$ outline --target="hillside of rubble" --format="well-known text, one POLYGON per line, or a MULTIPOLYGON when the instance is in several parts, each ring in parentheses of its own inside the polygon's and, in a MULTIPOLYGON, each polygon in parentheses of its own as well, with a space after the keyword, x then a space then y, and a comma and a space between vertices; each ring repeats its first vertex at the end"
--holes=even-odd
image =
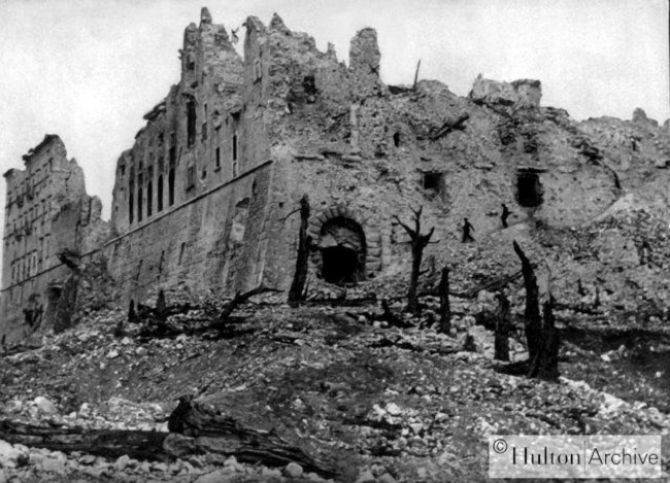
MULTIPOLYGON (((670 430, 669 381, 670 331, 644 338, 644 334, 618 333, 599 339, 596 332, 580 331, 573 324, 578 317, 588 326, 589 320, 569 310, 557 310, 557 321, 563 329, 559 382, 547 382, 506 374, 492 357, 493 333, 475 322, 475 315, 492 304, 484 295, 475 300, 453 299, 454 329, 451 335, 439 334, 431 324, 438 304, 435 297, 425 297, 422 317, 403 316, 414 326, 401 330, 386 323, 377 304, 338 306, 311 304, 297 310, 278 304, 252 304, 237 312, 232 332, 207 331, 153 338, 142 337, 142 323, 128 324, 126 312, 105 310, 90 313, 85 323, 59 334, 36 337, 0 358, 0 433, 6 419, 57 428, 167 431, 166 421, 181 396, 191 394, 244 425, 273 433, 332 467, 335 477, 325 477, 295 464, 267 466, 212 452, 164 460, 142 460, 122 454, 101 456, 83 450, 67 453, 0 441, 0 481, 34 482, 99 481, 261 482, 312 481, 392 482, 397 481, 485 481, 487 477, 487 436, 494 434, 668 434, 670 430), (466 333, 474 337, 474 346, 465 347, 466 333)), ((168 318, 167 324, 193 327, 206 322, 212 309, 205 304, 168 318)), ((522 336, 512 340, 511 363, 527 358, 522 336)), ((514 319, 522 318, 523 306, 515 306, 514 319)), ((403 303, 397 301, 391 308, 400 315, 403 303)), ((664 470, 668 470, 668 448, 666 443, 664 470)))

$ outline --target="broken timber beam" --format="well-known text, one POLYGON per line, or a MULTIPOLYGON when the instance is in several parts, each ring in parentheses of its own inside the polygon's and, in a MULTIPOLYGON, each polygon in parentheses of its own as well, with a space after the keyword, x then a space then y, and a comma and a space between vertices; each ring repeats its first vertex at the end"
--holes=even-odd
POLYGON ((299 463, 306 471, 315 472, 326 478, 333 478, 337 473, 311 457, 300 448, 290 444, 272 431, 268 432, 247 427, 233 418, 197 401, 191 396, 182 396, 177 407, 167 420, 170 433, 156 431, 87 429, 80 427, 60 427, 34 425, 0 418, 0 438, 10 443, 65 452, 79 451, 112 459, 124 455, 134 459, 166 461, 195 454, 214 453, 235 457, 242 462, 259 463, 269 466, 283 466, 291 462, 299 463))

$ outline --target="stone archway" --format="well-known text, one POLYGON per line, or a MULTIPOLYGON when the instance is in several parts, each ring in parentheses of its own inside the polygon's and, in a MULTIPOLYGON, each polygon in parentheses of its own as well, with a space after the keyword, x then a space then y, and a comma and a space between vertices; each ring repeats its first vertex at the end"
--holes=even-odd
MULTIPOLYGON (((359 210, 351 209, 351 207, 338 204, 318 211, 310 219, 308 234, 318 248, 312 251, 311 260, 314 268, 319 277, 323 278, 324 272, 324 253, 321 248, 334 248, 326 251, 326 259, 328 263, 332 260, 345 260, 348 267, 342 278, 360 282, 373 278, 382 270, 382 242, 380 233, 375 224, 370 222, 369 217, 359 210), (331 227, 335 228, 341 226, 340 237, 349 240, 340 247, 346 250, 335 250, 333 244, 328 245, 328 240, 322 235, 331 227), (354 258, 347 249, 353 249, 356 254, 354 258), (345 236, 347 231, 356 236, 345 236)), ((330 273, 327 269, 327 273, 330 279, 330 273)), ((336 273, 332 278, 338 278, 336 273)))
POLYGON ((356 221, 343 216, 337 216, 326 221, 321 227, 318 245, 321 256, 320 270, 322 278, 327 282, 341 285, 363 281, 366 277, 366 264, 367 248, 364 231, 356 221))

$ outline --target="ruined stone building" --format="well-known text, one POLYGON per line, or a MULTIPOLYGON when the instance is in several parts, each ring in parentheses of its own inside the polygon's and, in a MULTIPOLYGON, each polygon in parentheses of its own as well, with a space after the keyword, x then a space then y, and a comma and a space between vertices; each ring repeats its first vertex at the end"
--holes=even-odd
POLYGON ((42 142, 24 156, 25 170, 11 169, 4 174, 7 186, 5 209, 4 245, 2 267, 2 320, 3 334, 16 339, 26 326, 30 328, 45 324, 51 326, 63 288, 62 282, 67 278, 69 270, 59 259, 59 254, 80 253, 95 248, 107 234, 100 217, 102 207, 100 199, 86 195, 83 172, 74 159, 68 161, 64 144, 57 135, 47 135, 42 142))
POLYGON ((117 159, 110 227, 99 225, 99 202, 85 195, 81 171, 65 158, 65 147, 52 135, 26 156, 26 171, 10 170, 5 176, 8 186, 4 251, 1 331, 14 334, 26 321, 24 312, 39 303, 47 323, 50 304, 55 304, 70 269, 56 255, 66 250, 76 254, 78 266, 102 265, 116 289, 108 296, 124 304, 159 288, 182 287, 194 294, 222 296, 264 284, 287 290, 294 272, 299 218, 292 214, 305 193, 312 207, 309 232, 316 246, 310 263, 310 286, 377 283, 405 274, 408 258, 405 236, 392 215, 410 219, 410 207, 424 206, 424 226, 436 228, 434 245, 430 245, 426 258, 429 263, 455 262, 467 256, 460 244, 459 224, 466 215, 475 227, 478 242, 501 231, 497 211, 503 201, 513 209, 512 224, 529 217, 555 227, 574 227, 599 215, 618 198, 627 180, 609 165, 606 156, 563 110, 540 106, 541 88, 539 81, 523 80, 509 84, 477 78, 469 97, 459 97, 438 81, 423 80, 411 87, 385 85, 380 78, 380 54, 374 29, 361 29, 351 41, 348 65, 338 59, 332 46, 322 53, 311 36, 290 31, 276 14, 267 27, 254 17, 247 18, 242 57, 238 53, 223 25, 214 24, 205 8, 199 24, 186 27, 181 56, 181 79, 145 116, 146 124, 137 134, 133 145, 117 159))

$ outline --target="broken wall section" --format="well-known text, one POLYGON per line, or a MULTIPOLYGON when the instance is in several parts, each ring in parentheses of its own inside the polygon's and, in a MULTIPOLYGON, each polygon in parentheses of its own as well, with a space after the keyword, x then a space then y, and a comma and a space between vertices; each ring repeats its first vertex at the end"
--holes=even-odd
POLYGON ((0 325, 0 333, 10 340, 19 339, 40 327, 53 327, 55 310, 71 271, 61 260, 61 254, 68 253, 78 256, 83 253, 98 248, 109 235, 108 224, 101 219, 101 201, 96 197, 91 197, 86 194, 83 172, 74 159, 68 160, 65 146, 57 135, 47 135, 42 142, 24 156, 25 170, 12 169, 5 173, 7 192, 3 262, 3 282, 1 308, 3 316, 0 325))

